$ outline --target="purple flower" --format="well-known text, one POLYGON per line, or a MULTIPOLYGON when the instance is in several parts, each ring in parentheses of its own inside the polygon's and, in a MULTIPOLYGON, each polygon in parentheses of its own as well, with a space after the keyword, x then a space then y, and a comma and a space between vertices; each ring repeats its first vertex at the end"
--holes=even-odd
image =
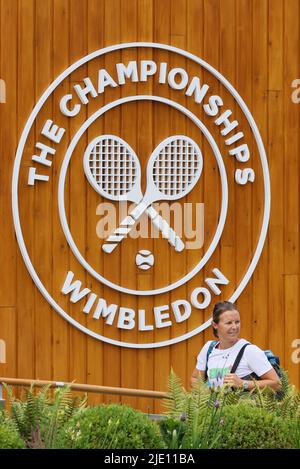
POLYGON ((187 416, 185 412, 183 412, 180 417, 180 421, 186 421, 187 420, 187 416))
POLYGON ((217 410, 220 406, 220 404, 218 400, 219 399, 215 399, 214 404, 214 406, 217 410))

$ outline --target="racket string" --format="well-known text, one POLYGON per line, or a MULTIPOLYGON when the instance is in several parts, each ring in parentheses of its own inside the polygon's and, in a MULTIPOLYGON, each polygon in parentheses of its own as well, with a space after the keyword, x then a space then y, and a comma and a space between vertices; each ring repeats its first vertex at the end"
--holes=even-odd
POLYGON ((177 139, 170 142, 161 149, 154 163, 153 170, 153 181, 158 190, 165 195, 170 196, 177 195, 186 190, 192 184, 197 173, 200 165, 198 152, 194 145, 186 139, 177 139))
POLYGON ((113 196, 119 196, 126 195, 132 188, 136 182, 137 172, 135 163, 129 150, 123 145, 120 142, 113 139, 101 139, 95 144, 90 153, 89 160, 89 168, 97 184, 103 188, 101 189, 113 196))

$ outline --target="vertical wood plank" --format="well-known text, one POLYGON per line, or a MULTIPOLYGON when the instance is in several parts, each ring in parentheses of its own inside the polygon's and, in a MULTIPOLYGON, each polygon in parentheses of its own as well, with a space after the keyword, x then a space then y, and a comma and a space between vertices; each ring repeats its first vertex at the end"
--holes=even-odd
POLYGON ((291 99, 291 83, 300 73, 299 61, 295 60, 295 55, 299 42, 299 2, 291 0, 284 3, 284 19, 285 43, 283 52, 284 54, 284 110, 284 161, 284 199, 285 203, 284 220, 285 239, 284 242, 284 272, 287 274, 299 274, 299 221, 298 217, 299 209, 299 126, 299 107, 295 106, 291 99))
MULTIPOLYGON (((228 204, 229 208, 224 229, 221 240, 221 250, 220 254, 221 270, 229 280, 229 285, 222 288, 222 299, 227 299, 231 297, 236 280, 236 266, 233 261, 237 242, 236 237, 236 222, 235 218, 236 202, 236 188, 231 179, 235 169, 235 164, 231 157, 225 154, 223 159, 229 179, 229 184, 234 186, 232 190, 229 190, 228 199, 228 204)), ((235 0, 226 0, 220 2, 220 29, 219 33, 220 39, 220 71, 235 87, 237 77, 236 30, 237 21, 236 14, 236 4, 235 0)), ((231 109, 235 119, 238 118, 236 114, 237 106, 233 98, 226 95, 226 106, 231 109)))
MULTIPOLYGON (((120 43, 121 37, 121 5, 120 0, 113 0, 105 3, 104 44, 106 46, 120 43), (114 24, 113 28, 110 26, 114 24)), ((104 385, 111 386, 121 386, 121 349, 115 345, 105 344, 104 349, 105 362, 104 369, 104 385)), ((121 115, 119 107, 113 114, 108 113, 105 117, 105 132, 117 135, 120 135, 121 125, 121 115)), ((121 264, 120 251, 114 252, 115 260, 115 264, 106 256, 104 256, 104 271, 108 276, 112 274, 116 264, 119 268, 117 277, 117 281, 120 281, 120 270, 121 264)), ((120 305, 120 294, 117 292, 112 292, 108 287, 104 287, 103 291, 104 297, 109 297, 111 303, 120 305)), ((117 99, 122 95, 118 88, 115 94, 112 89, 107 89, 105 93, 105 101, 109 102, 114 99, 117 99)), ((104 335, 107 334, 114 339, 120 340, 120 332, 116 328, 111 332, 111 326, 104 325, 104 335)), ((104 67, 109 67, 116 61, 121 61, 121 54, 117 53, 112 57, 106 57, 104 67)), ((104 396, 105 403, 106 401, 120 402, 120 397, 116 396, 104 396)))
MULTIPOLYGON (((78 246, 81 252, 85 252, 86 240, 86 188, 82 168, 82 161, 80 157, 73 158, 69 169, 70 175, 70 213, 69 217, 70 221, 70 228, 78 246)), ((75 0, 70 3, 70 64, 87 54, 87 1, 75 0)), ((70 327, 70 377, 78 382, 86 382, 87 372, 86 362, 87 356, 87 336, 74 327, 70 327)), ((81 279, 84 284, 86 283, 86 276, 84 271, 72 255, 70 259, 70 269, 74 272, 76 277, 81 279)), ((73 135, 77 129, 86 119, 86 108, 77 118, 70 121, 70 135, 73 135)), ((70 305, 71 316, 85 324, 85 319, 80 309, 80 305, 70 305)), ((86 66, 75 71, 72 75, 71 80, 81 83, 87 72, 86 66)), ((85 137, 76 145, 76 155, 80 155, 84 154, 86 143, 85 137)))
MULTIPOLYGON (((203 30, 204 26, 203 11, 204 6, 203 1, 193 0, 187 2, 187 31, 186 46, 187 50, 201 57, 203 56, 203 49, 204 37, 203 30)), ((188 340, 187 345, 187 359, 185 381, 188 387, 190 384, 190 379, 192 372, 195 367, 197 355, 204 344, 204 334, 200 333, 188 340)), ((204 322, 204 314, 200 311, 193 311, 188 321, 188 329, 191 330, 198 326, 200 321, 204 322)), ((203 279, 203 274, 199 273, 196 278, 191 280, 187 288, 187 293, 190 294, 193 289, 199 286, 203 279)), ((187 269, 190 270, 194 267, 195 261, 193 252, 187 252, 187 269)), ((188 71, 191 77, 199 75, 199 67, 195 64, 188 64, 188 71)), ((199 202, 198 195, 193 192, 188 196, 188 202, 199 202)), ((196 116, 198 112, 198 104, 189 101, 190 108, 196 116)), ((196 142, 199 132, 197 128, 193 128, 190 135, 196 142)), ((203 190, 201 194, 203 203, 204 198, 203 190)), ((200 77, 200 80, 203 80, 203 73, 200 77)))
MULTIPOLYGON (((88 52, 94 51, 103 47, 104 41, 104 14, 105 2, 97 0, 88 0, 87 18, 88 24, 87 30, 88 52)), ((106 358, 104 354, 104 344, 98 340, 88 337, 87 342, 87 382, 91 384, 103 384, 104 370, 106 363, 106 358)), ((96 228, 92 217, 92 223, 87 216, 87 246, 86 257, 88 261, 92 260, 99 252, 99 239, 94 236, 96 228)), ((98 205, 102 200, 95 191, 87 191, 87 214, 95 214, 98 205)), ((97 280, 90 278, 87 283, 87 287, 94 291, 100 291, 100 295, 103 296, 103 289, 97 280)), ((99 62, 93 60, 88 66, 88 76, 94 76, 99 68, 99 62)), ((98 395, 90 393, 89 402, 95 404, 103 402, 103 395, 98 395)), ((89 114, 91 114, 99 108, 99 101, 95 102, 92 99, 89 104, 89 114)), ((93 329, 95 320, 88 316, 87 321, 87 326, 93 329)), ((97 135, 103 134, 103 124, 97 123, 97 135)), ((88 129, 88 142, 95 136, 88 129)), ((103 333, 103 325, 98 332, 103 333)), ((102 265, 101 260, 98 262, 102 265)))
POLYGON ((284 357, 284 323, 282 315, 284 304, 283 272, 284 264, 283 248, 284 236, 283 224, 284 214, 284 209, 282 176, 284 173, 284 164, 283 159, 284 147, 282 139, 283 113, 283 99, 282 92, 278 91, 269 91, 268 99, 269 111, 268 138, 268 148, 270 172, 272 200, 272 207, 269 229, 269 335, 270 344, 276 354, 284 357))
MULTIPOLYGON (((154 148, 153 139, 153 106, 149 103, 140 102, 138 105, 137 115, 138 123, 138 142, 138 155, 146 155, 150 156, 154 148)), ((137 27, 138 39, 142 41, 153 42, 153 27, 154 9, 152 0, 142 0, 137 3, 137 8, 138 22, 137 27)), ((154 351, 150 349, 140 349, 138 352, 138 389, 154 389, 154 351)), ((144 289, 153 288, 153 274, 150 269, 150 273, 141 271, 137 275, 137 288, 144 289)), ((153 412, 154 408, 154 399, 139 398, 137 402, 138 408, 145 412, 153 412)), ((147 312, 151 312, 154 305, 154 298, 143 298, 138 298, 138 309, 146 308, 147 312)), ((138 249, 146 249, 153 253, 154 241, 150 238, 144 238, 138 241, 138 249)), ((153 54, 151 50, 143 50, 139 52, 139 56, 149 60, 153 60, 153 54)), ((154 341, 154 332, 147 333, 147 340, 143 333, 139 333, 139 343, 148 340, 154 341)), ((151 83, 146 83, 146 92, 153 95, 153 87, 151 83)), ((138 93, 145 92, 145 89, 138 85, 138 93)), ((153 315, 148 313, 148 318, 153 315)))
MULTIPOLYGON (((17 93, 18 91, 18 137, 20 136, 26 121, 31 110, 35 103, 35 51, 34 47, 35 33, 35 1, 19 1, 18 18, 19 31, 18 40, 18 73, 19 79, 17 93)), ((35 305, 34 300, 35 290, 35 286, 27 270, 18 247, 17 250, 17 270, 16 274, 17 278, 16 294, 17 316, 17 371, 18 377, 30 378, 34 378, 35 346, 34 333, 34 323, 35 305)), ((24 207, 24 218, 27 222, 22 226, 25 239, 28 240, 27 245, 30 255, 34 256, 35 225, 33 213, 34 213, 34 189, 25 193, 24 207)), ((32 149, 34 144, 34 132, 32 132, 29 138, 27 151, 32 149)), ((26 176, 22 174, 19 188, 23 187, 27 184, 26 176)))
POLYGON ((282 53, 283 47, 283 31, 284 27, 283 18, 283 6, 284 2, 281 0, 269 0, 269 13, 268 11, 269 19, 268 31, 269 33, 268 37, 269 53, 269 71, 268 78, 269 76, 268 89, 274 91, 283 89, 283 57, 282 53))
POLYGON ((269 335, 270 343, 276 353, 284 357, 284 321, 282 321, 282 313, 284 305, 283 269, 284 265, 283 249, 284 235, 283 226, 284 208, 282 176, 284 173, 284 162, 283 158, 284 146, 282 141, 283 119, 282 67, 283 49, 283 36, 282 38, 283 26, 282 22, 283 14, 283 5, 281 1, 276 0, 275 2, 269 2, 269 26, 268 30, 269 38, 269 61, 268 66, 269 80, 268 107, 269 111, 268 136, 268 149, 270 169, 272 204, 269 234, 269 254, 270 258, 269 269, 269 322, 272 326, 269 331, 269 335))
MULTIPOLYGON (((204 59, 215 68, 219 71, 220 51, 219 37, 215 34, 215 30, 219 30, 220 24, 220 4, 219 0, 204 0, 204 9, 203 13, 204 21, 204 40, 203 51, 204 59)), ((206 250, 210 241, 211 235, 215 228, 215 207, 219 207, 219 200, 220 196, 218 188, 211 189, 211 181, 214 181, 218 172, 217 163, 212 164, 207 164, 204 173, 204 208, 205 218, 204 241, 204 248, 206 250)), ((211 273, 213 268, 220 264, 220 248, 217 247, 213 257, 208 261, 203 270, 204 274, 204 278, 211 277, 211 273)), ((205 74, 205 82, 211 87, 214 95, 219 93, 219 86, 215 79, 209 74, 205 74)), ((212 339, 212 331, 210 327, 203 331, 204 343, 212 339)), ((204 312, 204 320, 206 321, 211 317, 214 300, 204 312)), ((210 148, 205 138, 203 146, 204 153, 208 153, 210 148)), ((212 128, 216 142, 219 146, 219 139, 215 128, 212 128)), ((216 303, 219 298, 215 298, 216 303)))
MULTIPOLYGON (((49 279, 48 288, 52 289, 52 252, 51 248, 52 242, 52 194, 51 181, 44 184, 36 184, 34 188, 35 194, 35 213, 42 217, 43 221, 42 230, 40 223, 35 223, 35 251, 36 259, 44 259, 39 271, 42 279, 49 279)), ((52 0, 45 0, 43 3, 39 2, 36 3, 35 19, 36 23, 36 61, 35 76, 36 96, 40 96, 51 82, 53 77, 52 70, 52 0)), ((52 332, 51 315, 51 309, 49 304, 40 293, 36 289, 35 298, 35 375, 37 379, 46 379, 51 377, 51 359, 52 351, 51 336, 52 332)), ((36 120, 36 135, 37 141, 42 140, 40 133, 46 121, 52 114, 52 97, 43 107, 36 120)), ((51 180, 53 172, 52 167, 49 172, 51 180)), ((49 140, 45 139, 43 143, 47 144, 49 140)))
MULTIPOLYGON (((137 40, 137 0, 129 0, 126 2, 121 2, 121 42, 132 42, 137 40)), ((121 134, 126 142, 131 142, 133 148, 138 148, 138 132, 139 126, 137 110, 137 103, 130 103, 130 106, 122 106, 121 111, 121 134)), ((121 351, 121 386, 126 388, 131 387, 137 388, 138 382, 138 370, 136 366, 137 352, 138 351, 123 347, 121 351), (131 372, 127 373, 130 368, 131 372)), ((120 258, 121 284, 128 278, 135 279, 134 285, 137 286, 136 282, 137 270, 136 264, 128 260, 134 259, 136 252, 135 242, 131 242, 123 243, 120 247, 120 258)), ((138 342, 137 324, 134 330, 127 331, 125 330, 121 332, 121 340, 125 342, 138 342)), ((121 295, 121 303, 137 312, 137 298, 131 295, 121 295)), ((128 81, 126 85, 126 90, 122 90, 122 95, 137 94, 137 84, 128 81)), ((124 50, 121 55, 122 62, 127 64, 131 56, 131 50, 124 50)), ((136 407, 137 403, 137 399, 133 397, 130 398, 122 397, 122 402, 136 407)))
POLYGON ((293 351, 292 344, 295 339, 299 339, 298 330, 299 332, 299 279, 298 275, 284 275, 284 309, 285 313, 282 319, 285 323, 285 343, 284 356, 280 357, 282 362, 284 358, 285 367, 288 371, 289 381, 297 386, 299 382, 299 364, 292 361, 292 353, 293 351))
MULTIPOLYGON (((184 49, 186 48, 187 26, 187 4, 186 0, 176 0, 171 2, 171 45, 184 49)), ((186 372, 187 360, 187 341, 182 341, 171 346, 171 364, 172 368, 181 379, 185 387, 187 386, 186 372)), ((178 277, 182 277, 186 274, 187 255, 185 250, 179 255, 172 249, 170 253, 170 260, 171 264, 170 281, 173 283, 178 277)), ((170 135, 187 134, 186 120, 183 121, 181 113, 175 113, 171 111, 171 119, 170 124, 171 130, 170 135)), ((171 334, 172 337, 177 337, 182 335, 187 332, 187 325, 185 321, 178 325, 174 319, 171 334)), ((186 297, 186 286, 183 285, 170 293, 170 304, 174 301, 186 297)), ((186 69, 186 60, 182 57, 172 56, 170 60, 170 69, 176 66, 181 68, 186 69)), ((171 90, 170 95, 170 99, 178 102, 184 106, 186 105, 186 96, 178 94, 177 90, 171 90)), ((180 201, 182 208, 188 200, 188 197, 184 197, 180 201)))
MULTIPOLYGON (((160 43, 170 43, 170 16, 171 4, 170 0, 165 0, 162 2, 159 0, 154 0, 154 41, 160 43)), ((166 389, 171 366, 170 348, 168 347, 154 349, 154 389, 166 389)), ((169 110, 157 104, 153 109, 154 114, 153 131, 153 143, 156 145, 170 134, 170 117, 169 110)), ((160 239, 155 240, 154 249, 155 262, 164 267, 160 271, 160 276, 155 276, 155 282, 159 281, 169 282, 170 278, 170 263, 165 259, 164 252, 158 248, 160 239)), ((155 330, 155 340, 156 342, 170 339, 170 333, 163 328, 155 330)), ((169 54, 164 52, 160 52, 154 55, 155 59, 168 63, 170 59, 169 54)), ((159 305, 169 304, 169 294, 158 295, 156 300, 159 305)), ((154 406, 154 412, 158 413, 162 411, 161 402, 155 399, 154 406)), ((167 99, 169 96, 169 90, 163 90, 156 94, 163 94, 167 99)), ((158 85, 154 84, 154 95, 158 85)))
MULTIPOLYGON (((267 123, 268 114, 267 99, 268 77, 268 2, 255 0, 253 4, 253 94, 253 114, 261 135, 267 153, 268 151, 267 144, 268 140, 267 135, 268 128, 267 123)), ((253 275, 253 342, 264 349, 268 348, 268 332, 269 328, 268 321, 268 279, 266 273, 269 269, 268 248, 268 240, 267 240, 257 267, 253 275)), ((256 159, 251 162, 256 175, 255 187, 253 191, 252 218, 252 231, 253 243, 255 243, 257 236, 257 226, 260 226, 262 221, 263 205, 262 195, 263 193, 263 181, 260 162, 256 159)), ((267 154, 267 158, 271 157, 267 154)))
POLYGON ((11 212, 11 197, 10 192, 12 171, 17 138, 16 130, 17 126, 17 63, 18 14, 17 3, 6 0, 2 0, 0 4, 1 10, 1 61, 0 65, 1 75, 1 79, 6 83, 6 103, 0 104, 0 122, 1 126, 0 143, 1 164, 0 179, 1 194, 0 207, 1 220, 3 220, 2 227, 0 231, 0 248, 1 264, 6 268, 6 275, 1 276, 0 291, 0 304, 7 306, 14 306, 16 298, 16 279, 15 275, 16 265, 16 256, 15 245, 13 241, 13 226, 11 212), (9 238, 12 242, 6 243, 9 238))
MULTIPOLYGON (((53 7, 53 74, 55 79, 61 72, 69 66, 69 47, 70 21, 69 0, 54 0, 53 7)), ((53 294, 55 295, 60 292, 67 273, 69 262, 69 249, 67 241, 62 230, 58 214, 57 199, 59 172, 57 169, 52 175, 53 181, 53 213, 52 217, 53 229, 53 273, 53 294)), ((51 310, 52 322, 52 338, 53 342, 52 351, 52 369, 53 379, 61 381, 66 381, 74 379, 70 375, 70 324, 56 312, 51 310)), ((53 122, 59 122, 66 130, 65 136, 59 145, 59 153, 64 155, 68 145, 69 135, 69 118, 63 116, 58 107, 59 97, 63 94, 69 92, 69 79, 54 92, 53 105, 53 122)), ((65 296, 61 294, 61 303, 65 310, 68 311, 69 303, 69 299, 65 296)))
MULTIPOLYGON (((243 29, 237 29, 236 43, 237 63, 237 75, 236 86, 239 93, 245 101, 251 112, 252 108, 252 82, 251 77, 253 72, 252 61, 252 4, 244 0, 236 2, 236 18, 237 24, 243 24, 243 29)), ((244 276, 244 264, 245 260, 253 250, 252 243, 252 232, 251 228, 252 224, 252 205, 251 201, 252 197, 252 184, 249 183, 244 186, 237 185, 235 189, 236 199, 237 200, 235 213, 236 235, 236 264, 237 282, 244 276)), ((237 302, 241 314, 242 334, 248 340, 252 341, 252 302, 253 298, 252 279, 251 279, 237 302)), ((245 136, 245 140, 248 144, 251 156, 249 161, 252 165, 253 155, 252 134, 245 125, 245 130, 243 129, 245 136)), ((237 110, 237 119, 242 121, 242 113, 237 110)))

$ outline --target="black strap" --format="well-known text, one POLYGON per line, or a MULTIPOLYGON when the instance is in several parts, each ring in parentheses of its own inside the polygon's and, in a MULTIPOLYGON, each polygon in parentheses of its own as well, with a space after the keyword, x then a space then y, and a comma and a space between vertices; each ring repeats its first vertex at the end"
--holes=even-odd
POLYGON ((242 358, 246 347, 249 345, 252 345, 249 343, 245 343, 241 348, 239 352, 231 369, 230 373, 234 374, 235 373, 242 358))
POLYGON ((207 381, 208 377, 208 360, 211 353, 216 346, 219 342, 220 341, 212 341, 211 344, 210 344, 207 352, 206 361, 205 377, 205 381, 207 381))

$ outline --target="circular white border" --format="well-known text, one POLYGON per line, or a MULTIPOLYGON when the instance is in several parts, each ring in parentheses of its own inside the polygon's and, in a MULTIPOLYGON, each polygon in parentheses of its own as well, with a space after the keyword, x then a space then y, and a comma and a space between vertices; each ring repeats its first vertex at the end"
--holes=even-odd
POLYGON ((255 122, 248 108, 242 98, 227 80, 216 70, 210 65, 195 55, 170 45, 156 43, 140 42, 133 42, 110 46, 96 51, 82 58, 70 66, 56 78, 43 94, 35 106, 25 126, 20 139, 16 154, 12 180, 12 207, 13 217, 16 235, 20 250, 27 268, 33 280, 40 291, 45 298, 55 310, 70 323, 87 334, 99 340, 112 344, 129 348, 155 348, 174 344, 190 338, 208 327, 212 323, 210 319, 198 327, 191 331, 176 338, 156 343, 140 344, 126 343, 104 337, 88 329, 76 321, 65 312, 54 300, 49 294, 40 280, 33 266, 27 251, 23 236, 19 218, 18 197, 18 181, 20 165, 24 148, 28 135, 38 113, 47 99, 60 83, 71 73, 85 63, 109 52, 131 48, 147 48, 160 49, 176 53, 193 61, 199 64, 216 77, 227 89, 238 103, 244 114, 253 132, 260 155, 262 166, 264 182, 264 210, 262 227, 259 239, 254 255, 246 273, 235 291, 229 300, 235 301, 247 285, 258 262, 266 238, 270 214, 270 205, 271 201, 269 173, 266 155, 261 137, 255 122))
POLYGON ((61 166, 58 188, 58 202, 61 225, 69 245, 73 253, 82 266, 95 278, 104 284, 120 292, 133 295, 145 296, 148 295, 155 295, 168 292, 173 290, 184 284, 194 277, 204 266, 208 261, 217 247, 225 225, 228 203, 228 188, 226 172, 222 156, 216 143, 209 131, 200 120, 191 112, 183 106, 171 100, 159 96, 147 95, 137 95, 121 98, 106 105, 101 108, 89 117, 77 131, 72 140, 67 150, 61 166), (205 254, 194 268, 190 272, 180 279, 168 286, 152 290, 136 290, 123 287, 108 280, 97 272, 86 260, 82 255, 76 245, 70 231, 66 215, 64 200, 65 182, 68 166, 74 150, 79 140, 90 125, 99 117, 109 110, 124 103, 144 100, 160 102, 173 107, 183 113, 193 121, 207 139, 211 147, 216 158, 221 179, 222 197, 222 201, 220 214, 216 232, 205 254))

